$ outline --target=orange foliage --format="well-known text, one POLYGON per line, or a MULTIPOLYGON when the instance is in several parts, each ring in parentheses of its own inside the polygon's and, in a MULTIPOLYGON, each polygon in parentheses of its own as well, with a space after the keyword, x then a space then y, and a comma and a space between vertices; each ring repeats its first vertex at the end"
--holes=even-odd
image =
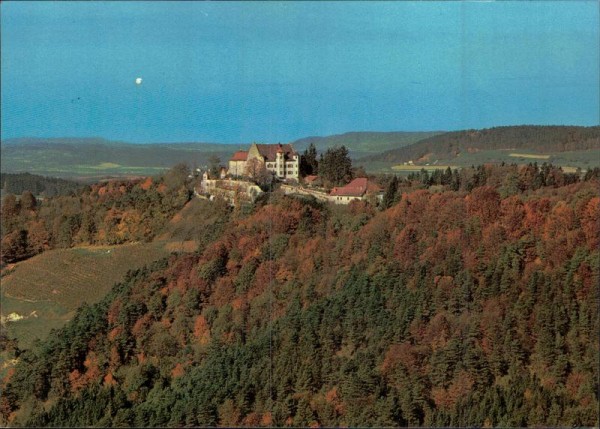
POLYGON ((218 307, 225 305, 233 300, 235 295, 235 287, 233 278, 229 276, 225 277, 221 277, 216 280, 214 289, 213 293, 211 297, 211 303, 218 307))
POLYGON ((544 224, 542 236, 547 255, 547 259, 553 267, 560 265, 573 255, 575 249, 584 239, 584 235, 580 230, 576 230, 576 216, 574 210, 561 200, 552 210, 549 214, 544 224))
POLYGON ((476 188, 468 195, 465 198, 467 206, 467 211, 469 215, 479 217, 483 225, 494 222, 498 217, 500 213, 500 196, 496 189, 490 186, 481 186, 483 187, 476 188))
POLYGON ((77 392, 82 389, 86 385, 86 381, 85 377, 83 377, 77 369, 74 369, 69 375, 69 381, 73 392, 77 392))
POLYGON ((600 245, 600 197, 593 197, 586 205, 581 216, 581 226, 586 239, 586 242, 590 249, 597 249, 600 245))
POLYGON ((86 367, 85 378, 86 382, 95 382, 98 378, 100 376, 100 372, 99 363, 95 352, 89 351, 84 362, 85 369, 86 367))
POLYGON ((579 267, 576 272, 575 279, 581 281, 581 287, 576 290, 577 299, 581 301, 586 299, 595 286, 596 286, 598 273, 595 273, 588 263, 584 261, 579 267))
POLYGON ((382 372, 385 374, 391 371, 400 363, 406 366, 407 368, 412 369, 416 366, 417 360, 410 344, 405 342, 400 344, 393 344, 388 350, 385 355, 382 366, 382 372))
POLYGON ((432 388, 431 395, 437 407, 444 409, 451 409, 459 399, 468 395, 471 391, 474 383, 472 378, 466 371, 461 371, 454 379, 448 389, 438 387, 432 388))
POLYGON ((114 341, 122 332, 122 328, 119 326, 113 329, 108 333, 107 337, 110 342, 114 342, 114 341))
POLYGON ((285 283, 285 282, 293 277, 293 272, 287 266, 283 265, 279 267, 279 269, 275 275, 275 279, 279 282, 281 283, 285 283))
POLYGON ((204 316, 200 315, 196 319, 194 325, 194 337, 199 340, 199 344, 207 344, 210 340, 211 337, 210 332, 210 328, 204 316))
POLYGON ((258 267, 255 273, 255 277, 252 289, 248 293, 248 298, 250 299, 261 294, 265 290, 271 285, 275 284, 276 280, 275 276, 279 268, 279 265, 277 261, 265 261, 258 267))
POLYGON ((586 380, 585 379, 585 375, 581 373, 577 372, 572 372, 568 377, 565 386, 570 395, 575 398, 579 397, 579 392, 580 388, 586 380))
POLYGON ((116 346, 114 344, 111 348, 110 355, 109 364, 111 368, 115 368, 119 366, 121 362, 121 358, 118 350, 116 346))
POLYGON ((2 382, 3 384, 7 384, 15 373, 15 371, 16 371, 14 367, 12 367, 7 370, 6 375, 2 378, 2 382))
POLYGON ((339 398, 338 390, 337 387, 334 387, 326 393, 325 398, 328 403, 332 403, 338 400, 339 398))
POLYGON ((153 183, 153 181, 151 177, 148 177, 144 182, 140 184, 140 188, 146 191, 150 189, 153 183))
POLYGON ((107 320, 109 325, 115 325, 117 322, 118 317, 120 313, 121 305, 121 304, 120 300, 115 300, 111 305, 109 308, 107 316, 107 320))
POLYGON ((113 386, 117 384, 117 383, 112 373, 110 371, 103 379, 105 386, 113 386))
POLYGON ((178 362, 171 372, 171 377, 173 378, 177 378, 182 376, 185 374, 185 370, 182 364, 178 362))
POLYGON ((443 313, 437 313, 427 326, 423 338, 423 342, 430 345, 433 351, 434 350, 445 347, 450 337, 450 325, 446 317, 443 313))
POLYGON ((503 227, 496 224, 492 224, 485 227, 482 231, 482 239, 481 244, 484 248, 486 260, 492 260, 498 252, 500 248, 499 244, 504 242, 506 239, 506 232, 503 227))
POLYGON ((519 238, 526 232, 523 228, 523 221, 525 217, 525 209, 522 201, 516 196, 512 196, 502 200, 500 209, 501 213, 501 224, 504 228, 510 238, 519 238))
POLYGON ((143 332, 147 330, 151 322, 152 317, 151 315, 147 313, 137 320, 131 330, 132 334, 136 337, 139 337, 143 332))
POLYGON ((398 234, 394 244, 394 255, 402 268, 408 268, 413 265, 418 254, 417 249, 418 238, 417 231, 411 227, 406 227, 398 234))
POLYGON ((344 404, 340 396, 337 386, 335 386, 326 393, 325 397, 326 401, 334 406, 334 410, 340 415, 344 414, 345 408, 344 404))
POLYGON ((256 427, 260 425, 262 418, 261 413, 251 412, 242 420, 242 426, 251 426, 256 427))
POLYGON ((239 310, 244 307, 247 303, 245 299, 241 297, 236 297, 231 303, 233 309, 235 310, 239 310))
POLYGON ((267 412, 262 415, 261 422, 260 421, 261 426, 265 426, 269 427, 272 426, 273 422, 272 416, 271 412, 267 412))
POLYGON ((540 232, 544 224, 545 219, 551 207, 551 203, 549 199, 545 198, 527 201, 524 206, 525 212, 524 228, 536 234, 540 232))

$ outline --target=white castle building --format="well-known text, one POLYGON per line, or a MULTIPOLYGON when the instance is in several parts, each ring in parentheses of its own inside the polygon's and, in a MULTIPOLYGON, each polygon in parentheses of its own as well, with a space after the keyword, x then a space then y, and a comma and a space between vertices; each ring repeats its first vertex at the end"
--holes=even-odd
POLYGON ((278 178, 283 180, 287 179, 298 180, 300 159, 298 153, 295 152, 291 144, 259 144, 253 143, 248 151, 239 151, 235 153, 229 161, 229 169, 228 174, 232 176, 246 176, 253 177, 262 166, 268 171, 272 173, 278 178))

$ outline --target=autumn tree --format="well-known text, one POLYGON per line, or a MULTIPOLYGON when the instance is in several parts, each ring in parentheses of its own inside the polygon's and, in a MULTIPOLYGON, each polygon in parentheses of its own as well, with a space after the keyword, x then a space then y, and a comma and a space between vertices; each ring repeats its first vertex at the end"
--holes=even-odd
POLYGON ((33 194, 29 191, 27 190, 22 193, 20 200, 21 210, 26 210, 24 211, 29 212, 35 210, 37 201, 33 194))
POLYGON ((24 259, 29 256, 28 239, 26 230, 16 230, 4 236, 1 242, 2 259, 7 262, 15 262, 24 259))
POLYGON ((267 170, 264 162, 263 162, 258 159, 254 158, 249 160, 246 164, 246 174, 256 182, 261 188, 265 188, 269 186, 273 181, 273 177, 272 173, 267 170))

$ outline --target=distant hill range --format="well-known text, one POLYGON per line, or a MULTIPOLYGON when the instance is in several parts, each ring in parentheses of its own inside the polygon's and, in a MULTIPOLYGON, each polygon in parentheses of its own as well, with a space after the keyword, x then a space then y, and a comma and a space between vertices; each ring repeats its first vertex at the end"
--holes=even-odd
POLYGON ((304 151, 311 143, 314 144, 318 151, 324 151, 329 147, 345 145, 349 150, 352 157, 358 157, 370 155, 378 155, 382 152, 407 146, 422 140, 443 133, 439 132, 350 132, 336 135, 321 137, 307 137, 292 142, 296 151, 304 151))
MULTIPOLYGON (((596 159, 600 153, 600 127, 550 126, 509 126, 486 129, 449 132, 350 132, 343 134, 319 137, 315 135, 290 142, 298 152, 303 152, 312 142, 320 153, 329 147, 345 145, 357 164, 365 166, 369 171, 391 172, 394 165, 411 161, 419 165, 440 162, 457 166, 491 162, 521 162, 537 158, 530 153, 553 155, 536 157, 562 165, 579 166, 586 168, 587 163, 599 164, 596 159), (523 159, 515 158, 525 152, 523 159)), ((6 173, 28 172, 42 175, 83 179, 96 179, 111 177, 154 175, 180 162, 185 162, 193 166, 207 165, 211 157, 219 157, 224 165, 235 150, 248 148, 249 143, 231 144, 209 143, 173 143, 135 144, 98 138, 20 138, 4 140, 0 145, 0 169, 6 173)))
MULTIPOLYGON (((213 156, 219 157, 224 164, 236 150, 247 149, 250 143, 231 144, 209 143, 169 143, 135 144, 98 138, 17 138, 2 141, 0 147, 1 155, 0 167, 3 172, 26 172, 59 177, 86 178, 99 178, 115 176, 127 176, 152 175, 181 162, 199 166, 206 165, 213 156)), ((291 142, 297 151, 302 152, 313 142, 320 152, 331 146, 345 145, 354 158, 377 154, 390 149, 398 148, 437 134, 436 132, 350 132, 345 134, 322 137, 309 137, 291 142)))
POLYGON ((444 133, 432 136, 406 146, 392 149, 373 155, 365 157, 360 161, 371 162, 384 162, 397 163, 411 161, 415 162, 432 161, 451 161, 463 155, 476 153, 482 151, 529 151, 540 154, 580 151, 595 149, 600 149, 600 127, 552 126, 508 126, 477 130, 468 130, 444 133))
POLYGON ((0 169, 4 172, 25 172, 62 177, 97 178, 115 176, 135 176, 156 174, 181 162, 199 166, 205 165, 213 155, 226 161, 235 150, 246 146, 209 143, 174 143, 136 144, 93 138, 21 138, 2 141, 0 148, 1 154, 0 169))

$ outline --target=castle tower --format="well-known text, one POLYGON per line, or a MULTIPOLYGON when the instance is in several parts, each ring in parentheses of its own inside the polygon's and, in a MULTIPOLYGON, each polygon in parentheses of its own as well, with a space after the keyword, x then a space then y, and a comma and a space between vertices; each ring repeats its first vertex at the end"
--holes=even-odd
POLYGON ((284 155, 284 151, 281 145, 282 144, 278 144, 278 147, 276 155, 276 175, 279 177, 285 177, 285 166, 284 155))

